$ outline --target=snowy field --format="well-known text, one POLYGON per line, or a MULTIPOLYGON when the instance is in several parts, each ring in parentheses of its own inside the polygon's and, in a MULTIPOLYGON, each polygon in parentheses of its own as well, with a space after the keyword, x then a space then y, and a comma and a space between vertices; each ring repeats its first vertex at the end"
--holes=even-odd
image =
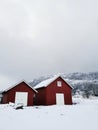
POLYGON ((11 104, 1 105, 0 106, 0 130, 98 130, 98 98, 88 99, 83 99, 77 98, 72 101, 79 103, 74 105, 68 106, 69 105, 61 106, 55 106, 57 105, 49 106, 42 106, 36 107, 38 106, 30 107, 25 107, 24 109, 16 110, 15 110, 11 104))

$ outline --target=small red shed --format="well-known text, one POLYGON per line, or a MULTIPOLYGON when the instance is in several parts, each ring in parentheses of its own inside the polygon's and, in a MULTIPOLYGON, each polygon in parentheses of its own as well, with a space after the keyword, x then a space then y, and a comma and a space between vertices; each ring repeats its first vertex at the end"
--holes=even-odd
POLYGON ((32 88, 29 84, 24 81, 21 82, 15 85, 14 86, 7 89, 3 92, 3 96, 2 103, 7 103, 12 102, 18 104, 22 103, 24 106, 32 106, 33 104, 34 99, 35 95, 37 92, 36 90, 32 88))
POLYGON ((44 81, 43 81, 34 87, 38 92, 36 95, 35 100, 35 104, 38 105, 54 105, 52 104, 65 105, 63 104, 71 105, 72 103, 72 87, 60 76, 55 76, 55 77, 48 79, 44 81))

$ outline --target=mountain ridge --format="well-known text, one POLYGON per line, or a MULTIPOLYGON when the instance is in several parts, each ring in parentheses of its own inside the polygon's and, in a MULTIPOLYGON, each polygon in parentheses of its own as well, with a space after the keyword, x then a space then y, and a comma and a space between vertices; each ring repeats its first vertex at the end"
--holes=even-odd
MULTIPOLYGON (((98 72, 80 73, 82 72, 75 72, 73 73, 65 74, 61 74, 61 75, 65 80, 66 81, 75 89, 73 89, 73 93, 74 95, 77 91, 86 92, 92 95, 98 95, 98 72)), ((32 79, 34 80, 29 83, 32 87, 36 86, 36 85, 44 80, 45 80, 52 77, 52 75, 50 76, 42 76, 39 78, 32 79)))

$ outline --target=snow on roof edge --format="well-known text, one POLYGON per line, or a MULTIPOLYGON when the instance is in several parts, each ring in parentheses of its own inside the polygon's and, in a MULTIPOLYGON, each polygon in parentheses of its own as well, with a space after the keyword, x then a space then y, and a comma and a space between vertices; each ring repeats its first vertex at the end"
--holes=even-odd
POLYGON ((57 78, 60 76, 55 75, 54 77, 47 79, 41 82, 35 86, 34 87, 35 89, 39 88, 46 87, 57 78))
POLYGON ((32 86, 28 84, 25 80, 21 80, 21 81, 10 87, 8 87, 8 88, 3 90, 2 92, 6 92, 13 88, 19 84, 23 82, 27 84, 29 87, 37 93, 37 89, 36 91, 33 87, 30 87, 32 86))

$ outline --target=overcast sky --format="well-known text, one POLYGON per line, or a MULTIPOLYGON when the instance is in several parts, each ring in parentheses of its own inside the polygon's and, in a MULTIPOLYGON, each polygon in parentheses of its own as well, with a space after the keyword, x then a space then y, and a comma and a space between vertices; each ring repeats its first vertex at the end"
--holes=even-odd
POLYGON ((27 81, 29 81, 33 79, 44 75, 48 75, 60 73, 81 72, 87 72, 98 71, 98 0, 0 0, 0 86, 4 86, 17 81, 24 79, 27 81))

